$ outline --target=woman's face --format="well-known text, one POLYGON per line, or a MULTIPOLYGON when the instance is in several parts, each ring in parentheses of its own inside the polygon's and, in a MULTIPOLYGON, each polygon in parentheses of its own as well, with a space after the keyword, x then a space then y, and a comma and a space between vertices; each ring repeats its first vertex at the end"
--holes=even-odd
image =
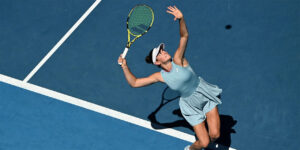
POLYGON ((159 66, 161 63, 164 63, 170 60, 171 58, 170 54, 163 49, 160 49, 160 50, 156 58, 157 59, 156 63, 157 62, 159 66))

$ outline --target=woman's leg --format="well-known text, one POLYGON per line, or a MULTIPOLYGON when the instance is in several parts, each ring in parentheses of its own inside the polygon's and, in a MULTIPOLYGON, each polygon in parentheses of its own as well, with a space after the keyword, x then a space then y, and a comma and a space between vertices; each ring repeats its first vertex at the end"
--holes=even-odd
POLYGON ((201 150, 202 148, 206 148, 210 142, 209 135, 205 126, 205 122, 203 120, 203 122, 197 125, 196 125, 193 127, 195 132, 198 139, 197 141, 192 144, 194 145, 191 145, 190 150, 201 150))
POLYGON ((212 110, 207 113, 206 114, 206 120, 208 125, 209 133, 208 132, 211 142, 215 142, 220 136, 220 119, 218 110, 217 105, 216 107, 212 109, 212 110))

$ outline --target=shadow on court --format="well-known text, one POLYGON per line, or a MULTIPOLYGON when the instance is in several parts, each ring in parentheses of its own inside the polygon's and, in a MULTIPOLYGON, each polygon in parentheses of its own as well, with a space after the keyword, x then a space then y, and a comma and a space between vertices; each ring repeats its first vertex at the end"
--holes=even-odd
MULTIPOLYGON (((166 87, 163 91, 160 105, 148 116, 148 118, 151 122, 151 126, 155 129, 159 130, 160 129, 170 128, 179 127, 183 127, 193 131, 193 127, 190 125, 188 123, 183 117, 180 111, 180 109, 176 109, 172 111, 172 114, 177 116, 181 118, 181 119, 175 121, 162 123, 157 120, 156 116, 159 111, 165 106, 169 103, 176 100, 179 100, 180 97, 178 93, 166 87)), ((216 148, 208 148, 211 149, 224 150, 228 150, 231 145, 231 134, 237 132, 232 128, 236 125, 237 121, 233 119, 233 117, 228 115, 224 115, 220 114, 221 128, 221 133, 220 137, 216 142, 216 143, 221 144, 216 148)), ((206 126, 208 128, 207 123, 206 126)), ((196 134, 195 137, 197 139, 196 134)))

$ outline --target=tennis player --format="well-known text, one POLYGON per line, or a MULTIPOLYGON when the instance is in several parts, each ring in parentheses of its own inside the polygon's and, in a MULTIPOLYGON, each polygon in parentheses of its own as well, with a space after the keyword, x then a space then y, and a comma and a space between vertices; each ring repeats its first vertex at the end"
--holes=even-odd
POLYGON ((148 77, 140 78, 136 78, 132 73, 127 65, 126 60, 119 56, 118 62, 123 64, 121 65, 126 79, 132 87, 140 87, 152 84, 158 82, 166 83, 171 89, 179 91, 180 95, 179 105, 182 114, 187 121, 193 128, 198 139, 190 146, 186 146, 184 150, 196 150, 206 148, 211 143, 215 141, 220 135, 220 119, 217 106, 221 101, 218 97, 222 91, 219 87, 208 83, 200 77, 196 75, 185 57, 185 54, 188 38, 189 37, 186 25, 182 12, 175 6, 168 6, 167 13, 174 15, 174 21, 179 20, 180 32, 180 39, 179 46, 175 53, 173 59, 171 56, 165 49, 165 44, 161 43, 156 47, 152 49, 146 58, 146 62, 160 67, 162 71, 154 73, 148 77), (207 121, 208 130, 205 125, 207 121))

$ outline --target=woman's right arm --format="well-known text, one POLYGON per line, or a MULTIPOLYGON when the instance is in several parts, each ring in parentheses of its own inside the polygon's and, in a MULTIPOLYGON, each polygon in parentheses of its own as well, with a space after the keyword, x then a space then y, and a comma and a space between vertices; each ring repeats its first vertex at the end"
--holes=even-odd
POLYGON ((131 87, 135 87, 135 88, 149 85, 161 81, 159 82, 163 82, 163 80, 160 72, 157 72, 147 77, 143 78, 136 78, 132 73, 127 65, 126 59, 125 59, 120 56, 118 62, 123 64, 120 66, 122 67, 125 77, 127 81, 131 87))

